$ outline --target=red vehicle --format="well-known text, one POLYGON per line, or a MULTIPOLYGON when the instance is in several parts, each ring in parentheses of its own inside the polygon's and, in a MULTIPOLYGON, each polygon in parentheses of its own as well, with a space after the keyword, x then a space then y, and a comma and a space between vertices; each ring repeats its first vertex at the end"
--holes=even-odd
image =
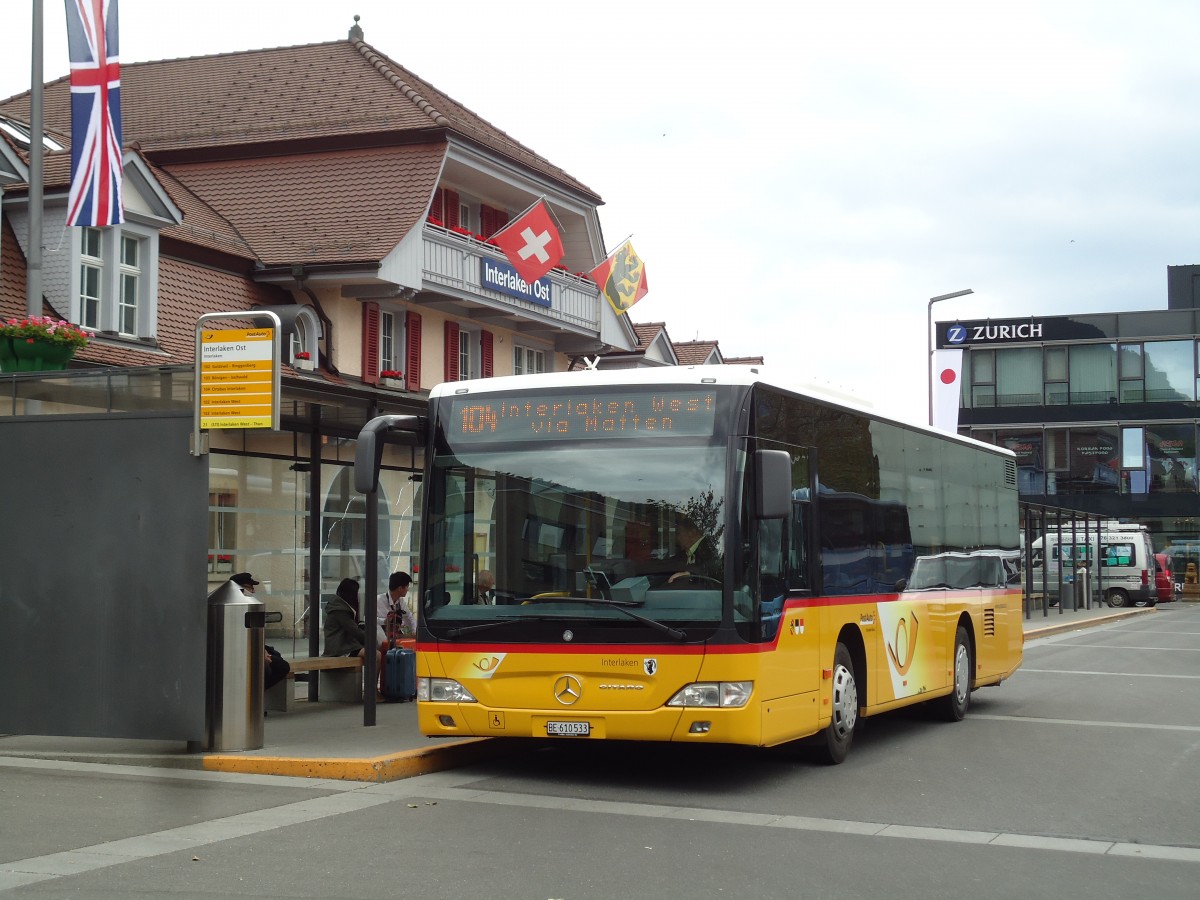
POLYGON ((1171 601, 1175 599, 1175 588, 1173 576, 1171 571, 1170 558, 1167 553, 1157 553, 1154 555, 1155 561, 1155 583, 1158 602, 1171 601))

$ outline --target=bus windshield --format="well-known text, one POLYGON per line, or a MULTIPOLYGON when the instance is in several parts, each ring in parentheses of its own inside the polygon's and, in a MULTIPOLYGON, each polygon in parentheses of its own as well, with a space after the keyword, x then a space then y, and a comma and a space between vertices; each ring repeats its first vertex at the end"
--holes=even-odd
POLYGON ((579 640, 633 641, 689 639, 713 631, 722 618, 725 515, 724 482, 727 451, 706 436, 660 446, 627 441, 506 445, 489 448, 461 447, 436 454, 429 471, 427 571, 421 572, 426 626, 441 639, 465 640, 485 634, 488 641, 529 641, 570 630, 579 640))

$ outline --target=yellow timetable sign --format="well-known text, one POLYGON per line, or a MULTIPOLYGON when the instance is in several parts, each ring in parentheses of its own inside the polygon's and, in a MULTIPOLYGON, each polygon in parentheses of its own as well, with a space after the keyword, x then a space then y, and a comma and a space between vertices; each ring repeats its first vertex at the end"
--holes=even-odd
POLYGON ((200 428, 271 428, 274 424, 274 406, 276 375, 274 355, 274 328, 247 329, 203 329, 200 334, 200 361, 199 408, 200 428))

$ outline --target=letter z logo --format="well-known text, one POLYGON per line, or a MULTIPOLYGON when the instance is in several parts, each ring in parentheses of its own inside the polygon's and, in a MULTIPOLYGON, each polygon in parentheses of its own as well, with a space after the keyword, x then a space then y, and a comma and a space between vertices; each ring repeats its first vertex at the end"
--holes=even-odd
POLYGON ((954 344, 961 344, 967 339, 967 330, 965 326, 955 324, 948 327, 946 333, 946 338, 949 343, 954 344))

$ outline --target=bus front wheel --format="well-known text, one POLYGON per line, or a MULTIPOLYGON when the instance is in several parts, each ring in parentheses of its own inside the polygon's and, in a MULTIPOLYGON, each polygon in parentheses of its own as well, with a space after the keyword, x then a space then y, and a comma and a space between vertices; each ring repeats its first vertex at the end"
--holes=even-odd
POLYGON ((820 760, 828 764, 839 764, 845 760, 851 747, 859 713, 859 700, 853 660, 846 646, 839 642, 836 647, 832 672, 832 718, 830 724, 817 738, 816 750, 820 760))
POLYGON ((953 688, 951 693, 941 701, 943 718, 948 721, 961 721, 965 716, 970 703, 972 665, 969 642, 965 627, 960 624, 957 629, 953 657, 953 688))

